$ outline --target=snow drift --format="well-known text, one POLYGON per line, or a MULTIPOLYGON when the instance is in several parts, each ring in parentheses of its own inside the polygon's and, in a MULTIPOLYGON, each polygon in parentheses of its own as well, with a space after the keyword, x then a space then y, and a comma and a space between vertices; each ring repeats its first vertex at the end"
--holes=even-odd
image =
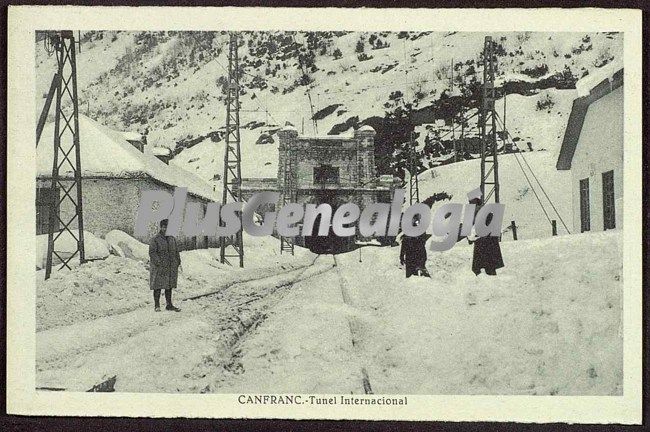
MULTIPOLYGON (((92 232, 84 231, 84 240, 85 260, 91 260, 104 259, 110 255, 109 247, 107 242, 95 236, 92 232)), ((69 258, 77 248, 77 241, 70 233, 65 232, 55 241, 56 250, 63 259, 69 258)), ((48 234, 36 236, 36 268, 41 269, 45 268, 47 259, 48 239, 48 234)), ((62 263, 53 253, 53 265, 62 263)), ((69 264, 78 263, 78 257, 75 257, 69 264)))
POLYGON ((150 261, 149 260, 148 246, 120 230, 112 230, 105 235, 105 239, 109 245, 112 253, 118 256, 146 262, 150 261))

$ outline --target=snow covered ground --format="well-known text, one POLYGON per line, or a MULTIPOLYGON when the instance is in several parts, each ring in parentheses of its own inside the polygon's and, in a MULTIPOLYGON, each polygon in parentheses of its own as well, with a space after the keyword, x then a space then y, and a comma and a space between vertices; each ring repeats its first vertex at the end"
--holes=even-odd
MULTIPOLYGON (((78 261, 72 261, 73 271, 54 269, 51 279, 44 280, 44 270, 37 271, 37 286, 36 299, 38 331, 132 311, 153 304, 152 296, 149 287, 149 262, 111 255, 107 259, 94 261, 78 266, 78 261)), ((297 248, 295 256, 280 254, 278 240, 267 237, 244 236, 246 268, 232 267, 219 263, 219 249, 200 249, 181 252, 182 270, 179 275, 178 288, 174 297, 183 298, 217 290, 234 283, 269 275, 306 265, 311 256, 311 252, 297 248)))
MULTIPOLYGON (((398 248, 370 247, 338 256, 314 256, 302 251, 295 257, 281 257, 294 265, 275 263, 274 271, 255 270, 233 271, 227 276, 201 259, 184 270, 178 295, 182 313, 154 313, 149 302, 144 269, 122 262, 95 268, 92 275, 104 291, 114 291, 126 280, 135 280, 131 305, 119 311, 96 311, 93 317, 76 311, 86 306, 81 299, 98 295, 84 289, 72 296, 78 300, 60 308, 57 313, 71 317, 64 322, 42 316, 44 309, 39 307, 37 342, 37 386, 82 391, 110 376, 117 376, 115 390, 137 392, 241 392, 362 393, 371 387, 375 394, 557 394, 622 395, 621 280, 621 231, 614 231, 502 243, 505 266, 496 277, 474 276, 470 269, 472 248, 462 242, 448 252, 429 254, 428 267, 433 278, 412 278, 407 281, 398 265, 398 248), (109 275, 119 266, 125 271, 109 275), (191 299, 200 293, 212 295, 191 299)), ((56 286, 55 278, 39 286, 39 297, 56 286)), ((114 302, 107 295, 91 303, 114 302)), ((74 283, 75 277, 67 276, 61 280, 74 283)), ((186 255, 184 265, 194 261, 186 255)))
POLYGON ((619 232, 555 237, 547 239, 503 243, 502 250, 506 266, 496 277, 476 276, 470 271, 472 247, 461 243, 447 253, 429 253, 428 266, 432 280, 421 278, 404 281, 396 264, 397 250, 387 254, 383 249, 368 248, 361 264, 353 255, 341 260, 360 325, 362 352, 374 390, 379 393, 456 394, 622 394, 622 339, 618 333, 622 315, 621 292, 622 253, 619 232), (382 272, 365 272, 362 284, 353 277, 370 264, 386 270, 382 272))

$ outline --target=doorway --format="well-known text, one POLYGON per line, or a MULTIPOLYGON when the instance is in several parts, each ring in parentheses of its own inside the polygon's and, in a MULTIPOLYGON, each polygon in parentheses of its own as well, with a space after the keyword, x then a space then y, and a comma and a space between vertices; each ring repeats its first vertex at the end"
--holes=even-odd
MULTIPOLYGON (((310 236, 305 236, 305 246, 311 251, 318 254, 335 254, 347 252, 353 250, 355 247, 356 236, 339 237, 334 232, 330 224, 328 236, 318 236, 318 231, 321 221, 320 214, 316 219, 310 236)), ((317 205, 324 204, 329 204, 332 208, 332 216, 336 212, 337 208, 345 202, 338 196, 335 190, 320 190, 315 193, 313 203, 317 205)))

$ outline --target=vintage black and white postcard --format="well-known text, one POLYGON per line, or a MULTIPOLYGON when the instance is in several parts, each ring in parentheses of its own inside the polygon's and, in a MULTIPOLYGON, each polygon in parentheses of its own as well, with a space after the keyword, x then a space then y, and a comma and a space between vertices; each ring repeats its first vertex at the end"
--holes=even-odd
POLYGON ((570 9, 485 10, 110 7, 10 7, 8 27, 8 293, 7 408, 13 414, 177 417, 639 423, 641 418, 641 13, 633 10, 570 9))

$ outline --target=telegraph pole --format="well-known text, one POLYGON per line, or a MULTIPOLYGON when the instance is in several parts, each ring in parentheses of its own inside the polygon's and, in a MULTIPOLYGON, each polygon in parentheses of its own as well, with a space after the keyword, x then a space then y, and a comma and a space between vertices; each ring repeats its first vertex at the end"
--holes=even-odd
POLYGON ((85 262, 83 223, 82 186, 79 130, 76 57, 75 46, 76 42, 72 31, 55 31, 48 34, 45 42, 48 49, 55 53, 58 67, 37 128, 37 146, 52 99, 56 92, 54 133, 53 142, 53 161, 51 181, 52 201, 50 205, 46 270, 45 279, 50 278, 54 256, 62 263, 60 268, 70 268, 69 263, 78 255, 81 264, 85 262), (63 235, 69 235, 75 240, 76 248, 69 257, 65 257, 56 248, 57 241, 63 235), (71 171, 73 175, 60 177, 61 167, 71 171), (62 217, 61 212, 62 207, 73 211, 62 217))
POLYGON ((451 120, 452 126, 451 124, 452 130, 452 139, 454 156, 453 160, 454 162, 458 162, 458 157, 457 145, 455 135, 455 117, 454 113, 452 113, 451 120))
POLYGON ((495 104, 496 92, 494 83, 496 66, 495 62, 496 58, 494 52, 494 43, 490 36, 486 36, 484 45, 483 58, 484 67, 483 74, 483 82, 482 103, 479 118, 479 129, 481 141, 481 180, 480 187, 482 194, 484 204, 493 198, 495 203, 499 203, 499 185, 497 151, 497 132, 495 104))
MULTIPOLYGON (((239 114, 240 108, 239 95, 238 41, 236 32, 231 32, 229 41, 228 70, 229 77, 226 102, 227 107, 226 126, 226 146, 224 158, 223 193, 222 206, 229 202, 241 202, 241 159, 240 136, 240 121, 239 114)), ((240 228, 234 236, 230 236, 228 245, 224 237, 220 237, 220 263, 229 263, 227 258, 238 257, 240 267, 244 267, 243 228, 241 224, 242 213, 238 212, 240 223, 240 228)))
POLYGON ((451 65, 451 72, 450 87, 450 91, 452 94, 453 96, 454 84, 454 60, 452 56, 450 67, 451 65))
POLYGON ((306 91, 310 105, 312 124, 314 131, 314 135, 318 135, 317 121, 314 116, 314 109, 309 89, 306 90, 308 91, 306 91))

